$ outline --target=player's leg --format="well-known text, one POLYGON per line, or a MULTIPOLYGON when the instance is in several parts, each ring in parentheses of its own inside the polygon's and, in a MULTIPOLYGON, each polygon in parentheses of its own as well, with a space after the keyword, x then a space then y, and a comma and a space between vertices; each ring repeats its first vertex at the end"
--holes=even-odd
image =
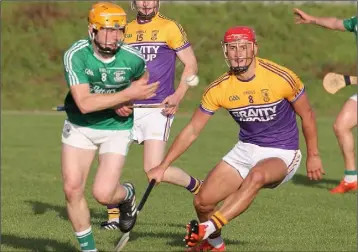
POLYGON ((334 124, 334 131, 338 141, 341 151, 343 155, 345 165, 344 178, 338 186, 331 190, 331 193, 344 193, 353 190, 357 190, 357 173, 355 161, 354 138, 352 130, 357 124, 357 95, 353 95, 344 105, 342 109, 338 115, 334 124))
POLYGON ((135 190, 133 184, 129 183, 120 184, 119 181, 125 161, 129 146, 132 140, 130 138, 131 130, 123 130, 114 132, 108 135, 108 139, 102 143, 100 147, 99 164, 93 187, 93 194, 98 202, 104 205, 116 205, 122 213, 122 216, 118 223, 118 227, 123 232, 128 232, 134 227, 136 220, 135 190))
POLYGON ((70 123, 66 122, 64 128, 62 138, 62 149, 61 164, 63 184, 63 189, 65 194, 66 204, 68 215, 72 225, 73 229, 78 240, 82 251, 96 251, 95 243, 90 222, 90 214, 87 202, 84 196, 84 190, 89 171, 96 152, 96 146, 91 143, 91 141, 84 136, 70 123))
MULTIPOLYGON (((216 211, 216 204, 226 198, 233 193, 236 192, 249 172, 251 167, 253 150, 251 145, 245 144, 239 141, 234 147, 212 171, 208 175, 205 179, 203 184, 194 200, 194 205, 199 219, 202 224, 208 221, 216 211)), ((198 249, 205 250, 216 249, 222 252, 225 248, 221 234, 221 229, 217 229, 217 231, 211 233, 204 242, 195 247, 194 250, 198 249)), ((194 246, 197 244, 198 240, 191 242, 189 234, 186 238, 188 246, 194 246)), ((205 232, 205 226, 199 225, 200 229, 198 234, 204 236, 205 232)), ((201 241, 202 237, 195 237, 201 241)), ((190 225, 187 230, 190 231, 190 225)))
MULTIPOLYGON (((203 223, 209 220, 212 215, 216 212, 216 208, 217 204, 226 198, 234 192, 239 188, 243 180, 238 171, 229 164, 222 160, 209 173, 205 179, 198 193, 194 199, 194 205, 199 221, 203 223)), ((221 237, 221 231, 219 228, 218 231, 211 233, 203 243, 199 245, 199 248, 194 249, 206 250, 210 250, 214 248, 221 250, 225 250, 225 246, 222 238, 221 237)))
MULTIPOLYGON (((296 151, 284 150, 255 146, 252 150, 248 149, 248 155, 253 161, 254 167, 246 174, 246 170, 242 168, 238 170, 244 179, 239 189, 226 198, 222 206, 212 215, 208 221, 201 223, 198 227, 199 232, 193 235, 189 232, 190 238, 188 244, 192 245, 208 237, 219 230, 231 220, 244 212, 248 208, 255 198, 260 189, 266 187, 274 187, 291 179, 297 170, 301 160, 301 155, 300 151, 296 151)), ((235 160, 240 160, 237 155, 235 160)), ((237 152, 240 154, 244 154, 244 152, 237 152)), ((191 224, 189 230, 193 228, 191 224)))

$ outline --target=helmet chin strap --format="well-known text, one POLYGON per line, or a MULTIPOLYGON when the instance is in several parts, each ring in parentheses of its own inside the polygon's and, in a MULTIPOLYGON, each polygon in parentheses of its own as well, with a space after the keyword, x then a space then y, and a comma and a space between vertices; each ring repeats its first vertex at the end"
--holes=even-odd
POLYGON ((244 73, 248 71, 249 68, 253 61, 253 58, 251 58, 251 62, 246 66, 240 66, 234 67, 230 66, 230 71, 236 75, 239 75, 244 73))
POLYGON ((149 21, 154 18, 154 17, 156 14, 156 13, 154 10, 153 12, 149 14, 145 14, 140 11, 138 11, 137 15, 137 19, 141 20, 142 21, 149 21))
POLYGON ((113 49, 106 47, 101 46, 101 45, 96 39, 96 35, 97 31, 95 30, 91 33, 89 32, 90 37, 97 49, 100 54, 107 57, 110 57, 116 54, 116 53, 119 49, 121 45, 121 44, 119 41, 116 48, 114 49, 113 49))
POLYGON ((157 5, 155 7, 151 8, 146 8, 149 9, 153 9, 153 10, 150 14, 146 14, 140 11, 136 5, 136 1, 132 1, 131 4, 131 6, 132 10, 136 10, 137 12, 137 19, 140 21, 145 21, 143 22, 150 21, 151 21, 159 11, 160 5, 160 1, 157 1, 157 5))

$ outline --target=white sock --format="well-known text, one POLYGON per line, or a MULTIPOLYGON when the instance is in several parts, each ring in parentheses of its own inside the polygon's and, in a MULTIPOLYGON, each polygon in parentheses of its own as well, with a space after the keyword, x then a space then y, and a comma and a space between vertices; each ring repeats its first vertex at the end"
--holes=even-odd
POLYGON ((200 224, 200 225, 204 225, 206 226, 206 230, 203 240, 207 239, 209 236, 210 235, 216 231, 216 229, 214 225, 211 221, 207 221, 205 222, 200 224))
POLYGON ((344 177, 344 181, 348 183, 351 183, 357 181, 357 175, 345 175, 344 177))
POLYGON ((220 248, 222 246, 223 242, 223 240, 221 236, 214 238, 213 239, 209 238, 208 239, 209 244, 216 248, 220 248))

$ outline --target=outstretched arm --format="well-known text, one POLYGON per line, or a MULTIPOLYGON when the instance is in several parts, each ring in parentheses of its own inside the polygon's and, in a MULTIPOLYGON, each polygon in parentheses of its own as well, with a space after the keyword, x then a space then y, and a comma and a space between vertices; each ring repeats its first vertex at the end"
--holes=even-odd
POLYGON ((296 8, 295 10, 294 8, 294 13, 296 16, 296 24, 315 24, 329 29, 334 30, 346 31, 346 28, 344 26, 343 20, 335 17, 320 17, 312 16, 306 13, 301 10, 296 8))
POLYGON ((197 109, 188 125, 183 129, 175 139, 173 143, 167 153, 164 159, 160 165, 150 170, 147 174, 149 181, 156 180, 157 184, 161 182, 163 178, 165 172, 167 168, 187 150, 197 138, 203 128, 204 128, 211 116, 210 114, 204 113, 201 109, 197 109))
POLYGON ((197 138, 202 130, 205 126, 211 117, 211 115, 203 112, 201 109, 197 109, 188 125, 183 129, 175 139, 168 151, 167 154, 161 164, 164 169, 166 169, 178 158, 188 149, 197 138))

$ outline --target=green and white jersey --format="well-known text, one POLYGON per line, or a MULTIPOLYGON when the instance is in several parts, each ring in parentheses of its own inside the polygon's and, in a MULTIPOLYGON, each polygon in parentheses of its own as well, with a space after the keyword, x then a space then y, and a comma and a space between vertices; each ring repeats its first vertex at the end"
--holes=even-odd
MULTIPOLYGON (((146 72, 146 64, 144 59, 140 52, 133 48, 124 44, 112 58, 105 61, 97 57, 94 53, 92 42, 88 39, 84 40, 80 40, 73 44, 64 54, 64 68, 65 78, 69 87, 76 85, 89 84, 91 93, 104 94, 108 94, 122 91, 130 85, 132 81, 140 78, 146 72)), ((65 99, 65 106, 67 115, 70 122, 80 126, 96 129, 109 130, 122 130, 131 129, 133 125, 133 115, 126 117, 122 117, 116 114, 112 108, 86 114, 81 113, 72 96, 70 90, 65 99)))
POLYGON ((357 18, 358 17, 354 16, 353 17, 345 19, 343 21, 344 26, 346 30, 350 32, 354 32, 356 37, 357 37, 357 18))

